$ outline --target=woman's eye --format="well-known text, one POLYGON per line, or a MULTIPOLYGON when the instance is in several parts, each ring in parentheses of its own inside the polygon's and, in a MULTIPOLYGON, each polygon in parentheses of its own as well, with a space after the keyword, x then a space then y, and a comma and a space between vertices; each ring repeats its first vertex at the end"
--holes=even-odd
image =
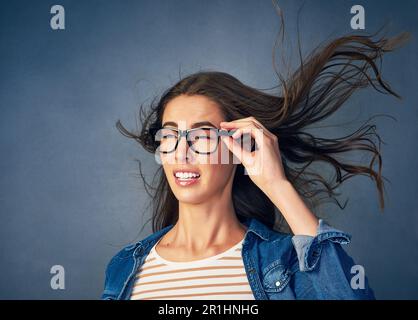
POLYGON ((172 134, 170 135, 163 135, 162 138, 165 138, 176 137, 176 136, 172 134))

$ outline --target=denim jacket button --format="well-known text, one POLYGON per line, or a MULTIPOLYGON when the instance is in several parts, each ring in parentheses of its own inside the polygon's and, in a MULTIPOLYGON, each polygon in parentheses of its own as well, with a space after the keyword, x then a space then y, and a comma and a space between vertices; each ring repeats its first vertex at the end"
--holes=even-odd
POLYGON ((278 287, 280 286, 281 282, 280 281, 276 281, 275 285, 278 287))

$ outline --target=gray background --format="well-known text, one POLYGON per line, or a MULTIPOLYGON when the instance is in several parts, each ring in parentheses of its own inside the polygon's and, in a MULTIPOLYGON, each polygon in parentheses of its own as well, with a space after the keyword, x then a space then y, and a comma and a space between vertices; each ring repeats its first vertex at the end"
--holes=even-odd
MULTIPOLYGON (((256 88, 267 88, 277 84, 271 61, 271 52, 279 21, 270 0, 174 1, 1 1, 0 12, 0 216, 0 299, 97 299, 103 288, 105 266, 113 254, 123 246, 151 233, 149 224, 138 234, 144 222, 141 213, 149 202, 138 176, 137 159, 141 159, 150 178, 157 166, 152 157, 132 141, 119 134, 114 125, 118 118, 130 129, 135 129, 139 103, 148 101, 177 80, 179 69, 185 74, 203 69, 223 70, 256 88), (51 6, 58 3, 66 9, 66 30, 53 31, 49 24, 51 6), (54 265, 63 265, 66 272, 65 290, 51 290, 49 269, 54 265)), ((383 75, 403 97, 402 101, 370 90, 359 92, 328 123, 333 124, 350 119, 364 120, 374 113, 387 113, 398 119, 376 118, 378 132, 383 140, 383 174, 392 182, 386 184, 387 198, 385 213, 379 212, 377 192, 373 181, 364 177, 351 178, 341 190, 341 201, 351 198, 345 210, 331 205, 327 210, 331 224, 352 234, 354 239, 347 249, 357 262, 362 264, 379 299, 418 299, 417 246, 418 235, 416 138, 418 127, 416 80, 418 61, 416 41, 418 2, 414 0, 392 1, 307 1, 301 15, 300 27, 303 53, 307 52, 323 39, 350 32, 350 6, 361 3, 366 9, 366 31, 373 32, 387 20, 391 20, 391 33, 409 29, 415 37, 408 46, 384 57, 383 75)), ((302 1, 280 1, 285 14, 288 38, 296 45, 296 13, 302 1)), ((344 128, 332 127, 320 132, 334 137, 342 136, 344 128)), ((358 122, 347 129, 360 127, 358 122)))

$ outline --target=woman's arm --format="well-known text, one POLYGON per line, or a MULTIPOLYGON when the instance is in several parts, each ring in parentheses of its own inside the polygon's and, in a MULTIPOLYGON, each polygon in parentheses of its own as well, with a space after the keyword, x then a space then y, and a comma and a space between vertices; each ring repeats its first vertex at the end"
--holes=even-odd
POLYGON ((367 278, 363 272, 364 267, 357 265, 354 261, 343 249, 341 245, 348 244, 351 240, 351 236, 330 226, 323 220, 318 220, 305 204, 290 182, 286 181, 270 182, 269 187, 265 188, 264 192, 280 211, 294 233, 292 240, 297 256, 298 263, 294 277, 293 288, 297 299, 375 299, 373 291, 369 286, 367 278))
POLYGON ((304 235, 317 236, 318 219, 316 217, 306 205, 293 186, 289 181, 285 180, 277 181, 268 184, 268 185, 263 191, 280 211, 291 229, 294 235, 304 235))
POLYGON ((227 147, 236 155, 244 166, 251 179, 268 197, 280 211, 294 234, 292 241, 296 252, 297 258, 293 266, 294 272, 293 289, 297 299, 374 299, 373 291, 369 288, 367 279, 363 273, 364 282, 358 286, 353 281, 356 274, 351 273, 359 267, 340 245, 350 243, 350 236, 342 231, 335 229, 316 217, 306 205, 292 184, 288 181, 283 168, 277 136, 268 131, 261 123, 252 117, 224 123, 220 126, 227 129, 236 128, 236 132, 230 137, 226 136, 222 138, 227 147), (241 148, 233 139, 245 133, 250 133, 257 143, 258 149, 253 153, 241 148))

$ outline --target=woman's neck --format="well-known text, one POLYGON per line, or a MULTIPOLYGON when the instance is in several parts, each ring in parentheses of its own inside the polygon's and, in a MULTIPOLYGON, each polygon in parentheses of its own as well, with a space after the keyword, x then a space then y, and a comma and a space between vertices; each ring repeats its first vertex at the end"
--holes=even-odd
POLYGON ((199 204, 179 203, 179 219, 175 225, 165 236, 160 243, 164 246, 168 246, 182 248, 191 252, 204 252, 211 248, 221 246, 227 246, 231 244, 235 244, 243 238, 247 227, 239 222, 231 201, 226 203, 221 201, 210 203, 199 204))

